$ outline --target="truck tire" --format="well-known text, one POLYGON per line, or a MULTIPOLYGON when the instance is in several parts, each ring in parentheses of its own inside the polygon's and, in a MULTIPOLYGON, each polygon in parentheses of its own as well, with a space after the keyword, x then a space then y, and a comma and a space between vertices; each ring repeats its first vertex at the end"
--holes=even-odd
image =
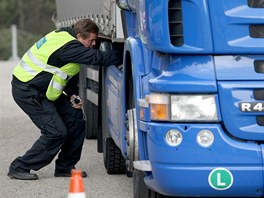
POLYGON ((116 145, 112 138, 105 138, 104 141, 104 148, 103 150, 104 164, 108 174, 125 174, 126 172, 125 159, 124 159, 120 150, 116 145))
POLYGON ((133 174, 133 197, 136 198, 173 198, 171 197, 165 196, 151 190, 147 188, 147 187, 144 181, 145 173, 142 171, 134 169, 133 174))
POLYGON ((134 169, 133 174, 133 197, 136 198, 148 198, 148 195, 149 191, 144 182, 144 177, 145 175, 143 171, 141 171, 134 169))

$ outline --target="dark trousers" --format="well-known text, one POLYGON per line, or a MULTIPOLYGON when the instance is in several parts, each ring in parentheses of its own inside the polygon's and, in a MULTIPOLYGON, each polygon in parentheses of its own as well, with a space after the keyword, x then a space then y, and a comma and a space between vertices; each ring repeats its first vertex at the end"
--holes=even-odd
POLYGON ((59 99, 54 102, 50 101, 41 95, 37 89, 30 87, 17 87, 13 85, 12 90, 13 98, 18 105, 30 118, 37 127, 41 130, 41 134, 39 138, 27 152, 22 156, 17 157, 10 165, 10 171, 23 171, 38 170, 51 163, 58 153, 58 157, 55 163, 56 165, 55 170, 63 170, 70 171, 80 159, 84 140, 85 138, 85 124, 83 119, 82 110, 73 108, 68 98, 63 93, 59 99))

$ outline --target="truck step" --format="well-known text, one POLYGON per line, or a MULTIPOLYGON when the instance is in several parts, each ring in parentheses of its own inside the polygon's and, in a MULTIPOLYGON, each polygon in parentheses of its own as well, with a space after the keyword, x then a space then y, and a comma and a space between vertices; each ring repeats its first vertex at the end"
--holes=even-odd
POLYGON ((142 160, 140 161, 134 161, 133 163, 133 167, 138 170, 145 171, 152 171, 151 165, 149 160, 142 160))

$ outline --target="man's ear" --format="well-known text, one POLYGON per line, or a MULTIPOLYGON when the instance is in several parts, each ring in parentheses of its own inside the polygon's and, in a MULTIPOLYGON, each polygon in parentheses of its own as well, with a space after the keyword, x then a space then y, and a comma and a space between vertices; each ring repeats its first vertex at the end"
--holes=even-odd
POLYGON ((76 36, 76 37, 78 41, 81 37, 80 33, 79 32, 76 36))

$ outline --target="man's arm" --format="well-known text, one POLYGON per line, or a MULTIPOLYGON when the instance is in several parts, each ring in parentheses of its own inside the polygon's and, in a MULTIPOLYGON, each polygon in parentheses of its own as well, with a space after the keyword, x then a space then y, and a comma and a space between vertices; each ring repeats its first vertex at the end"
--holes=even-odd
POLYGON ((102 66, 117 65, 121 65, 123 61, 123 56, 122 52, 116 50, 104 52, 96 49, 90 48, 85 48, 82 44, 82 43, 76 40, 69 42, 63 46, 60 50, 60 58, 62 62, 73 62, 83 64, 98 65, 102 66))
POLYGON ((68 97, 69 95, 69 99, 72 95, 76 95, 80 94, 77 92, 79 91, 78 88, 78 81, 79 75, 77 75, 73 76, 67 83, 67 85, 64 90, 64 91, 67 95, 68 97))

